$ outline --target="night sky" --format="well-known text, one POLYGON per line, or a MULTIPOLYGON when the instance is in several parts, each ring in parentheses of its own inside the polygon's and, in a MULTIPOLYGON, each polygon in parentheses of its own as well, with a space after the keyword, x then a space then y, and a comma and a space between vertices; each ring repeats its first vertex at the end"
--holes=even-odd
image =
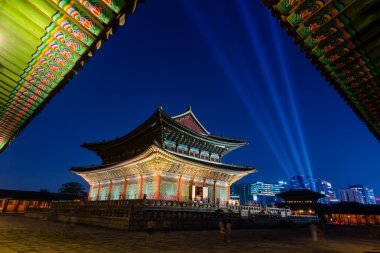
POLYGON ((380 144, 303 54, 260 1, 238 1, 204 0, 160 1, 148 0, 139 6, 136 12, 95 54, 79 73, 41 112, 0 156, 0 189, 36 190, 45 189, 56 192, 61 184, 70 181, 85 182, 79 177, 67 170, 73 166, 82 166, 100 163, 100 159, 93 153, 80 147, 81 143, 113 139, 129 132, 144 121, 161 105, 169 115, 181 114, 189 104, 200 121, 212 134, 247 140, 249 145, 233 151, 224 158, 224 162, 243 165, 252 165, 260 171, 243 179, 247 181, 260 180, 270 182, 289 179, 292 175, 302 174, 320 177, 332 183, 335 189, 343 188, 350 184, 364 184, 374 188, 376 196, 380 196, 378 173, 380 166, 380 144))

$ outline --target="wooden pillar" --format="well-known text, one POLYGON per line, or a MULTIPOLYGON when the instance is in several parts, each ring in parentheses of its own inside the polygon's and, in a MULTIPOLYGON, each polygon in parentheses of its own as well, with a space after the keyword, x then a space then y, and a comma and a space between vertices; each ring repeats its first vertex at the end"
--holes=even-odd
POLYGON ((191 148, 192 147, 188 146, 187 155, 190 156, 190 152, 191 148))
POLYGON ((108 196, 108 200, 111 200, 112 192, 112 188, 113 184, 112 180, 110 180, 109 191, 108 196))
POLYGON ((201 156, 202 150, 200 148, 198 152, 198 157, 201 158, 201 156))
POLYGON ((209 161, 211 161, 211 158, 212 152, 209 152, 209 161))
POLYGON ((179 143, 177 141, 176 144, 175 152, 178 153, 179 145, 179 143))
POLYGON ((7 210, 8 205, 9 201, 7 198, 5 201, 4 199, 4 203, 3 207, 2 212, 6 212, 7 210))
POLYGON ((19 206, 19 204, 20 200, 16 200, 15 207, 14 208, 14 212, 18 212, 19 206))
POLYGON ((88 196, 88 200, 91 200, 91 196, 93 188, 92 183, 90 183, 90 187, 88 196))
POLYGON ((124 183, 123 192, 121 197, 122 199, 126 199, 126 195, 127 185, 127 178, 125 178, 124 183))
POLYGON ((216 204, 216 185, 217 181, 215 180, 214 179, 213 190, 213 203, 216 204))
POLYGON ((143 177, 144 176, 140 175, 140 181, 139 190, 139 194, 138 198, 141 199, 143 198, 143 177))
POLYGON ((155 190, 154 199, 157 199, 155 200, 159 199, 160 195, 160 187, 161 177, 160 173, 157 173, 156 178, 156 185, 155 190))
POLYGON ((218 161, 220 164, 221 160, 221 156, 222 158, 221 154, 218 154, 218 161))
POLYGON ((97 193, 96 200, 99 201, 100 195, 101 183, 102 182, 98 181, 98 188, 97 193))
POLYGON ((195 191, 193 194, 193 187, 195 184, 194 180, 195 182, 195 177, 193 177, 191 181, 190 191, 191 195, 190 193, 190 198, 193 202, 195 197, 195 191))
POLYGON ((202 201, 205 201, 204 197, 204 193, 203 190, 204 192, 204 187, 206 187, 206 178, 203 178, 202 191, 202 201))
POLYGON ((182 175, 180 175, 178 181, 178 187, 177 200, 180 201, 182 200, 182 175))
POLYGON ((227 184, 228 197, 227 200, 228 202, 230 199, 230 184, 227 184))

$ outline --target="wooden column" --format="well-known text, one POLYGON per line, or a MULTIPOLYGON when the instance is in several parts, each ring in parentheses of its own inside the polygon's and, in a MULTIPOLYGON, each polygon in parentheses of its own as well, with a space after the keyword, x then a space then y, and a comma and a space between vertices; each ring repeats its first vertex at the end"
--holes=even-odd
POLYGON ((209 161, 211 161, 211 158, 212 152, 209 152, 209 161))
POLYGON ((227 184, 228 197, 227 200, 228 202, 230 199, 230 184, 227 184))
POLYGON ((202 192, 202 201, 205 201, 204 196, 204 192, 203 191, 205 186, 206 188, 206 178, 203 178, 202 192))
POLYGON ((112 187, 113 183, 111 179, 110 182, 108 197, 108 200, 111 200, 112 191, 112 187))
POLYGON ((180 143, 176 142, 175 152, 178 153, 179 145, 179 144, 180 143))
POLYGON ((178 181, 178 187, 177 200, 180 201, 182 200, 182 175, 180 175, 178 181))
POLYGON ((160 173, 157 173, 156 177, 156 181, 154 199, 157 199, 155 200, 159 199, 160 195, 160 187, 161 177, 160 173))
POLYGON ((143 177, 144 176, 140 175, 140 181, 139 190, 139 194, 138 198, 141 199, 143 198, 143 177))
POLYGON ((14 208, 14 212, 18 212, 20 200, 16 200, 16 203, 14 208))
POLYGON ((219 164, 221 161, 221 157, 222 157, 220 153, 218 156, 218 160, 219 164))
POLYGON ((214 179, 213 190, 213 203, 216 204, 216 185, 217 181, 215 180, 214 179))
POLYGON ((90 183, 90 187, 88 196, 88 200, 91 200, 91 195, 93 188, 92 183, 90 183))
POLYGON ((193 187, 195 184, 194 180, 195 182, 195 177, 193 177, 191 181, 190 190, 191 195, 190 193, 190 199, 193 201, 195 197, 193 193, 193 187))
POLYGON ((6 212, 7 210, 8 205, 9 201, 7 198, 4 202, 4 203, 3 207, 2 212, 6 212))
POLYGON ((200 148, 198 152, 198 157, 201 158, 201 156, 202 150, 200 148))
POLYGON ((122 197, 120 198, 125 199, 126 199, 126 195, 127 185, 127 177, 126 179, 125 177, 123 190, 122 197))
POLYGON ((96 199, 98 202, 100 195, 101 183, 102 182, 98 181, 98 187, 96 199))

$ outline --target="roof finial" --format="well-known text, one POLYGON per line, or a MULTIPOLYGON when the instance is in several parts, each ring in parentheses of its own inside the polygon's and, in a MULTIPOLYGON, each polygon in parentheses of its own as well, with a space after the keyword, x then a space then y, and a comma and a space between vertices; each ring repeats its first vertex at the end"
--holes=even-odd
POLYGON ((161 104, 159 107, 158 105, 158 109, 162 111, 163 111, 163 106, 161 104))
POLYGON ((187 110, 187 111, 191 111, 191 105, 188 105, 187 110))

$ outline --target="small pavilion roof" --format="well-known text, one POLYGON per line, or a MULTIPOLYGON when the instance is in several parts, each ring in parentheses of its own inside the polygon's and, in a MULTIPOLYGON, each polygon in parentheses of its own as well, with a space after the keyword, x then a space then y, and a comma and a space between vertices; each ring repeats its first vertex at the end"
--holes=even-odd
POLYGON ((27 125, 68 82, 74 77, 104 41, 108 40, 109 36, 115 33, 117 26, 124 24, 128 15, 135 11, 137 3, 144 0, 124 0, 120 1, 112 0, 73 1, 67 0, 23 0, 15 1, 0 1, 0 28, 1 32, 0 45, 0 152, 4 150, 27 125))
POLYGON ((317 201, 318 199, 326 197, 325 195, 306 189, 301 189, 303 190, 291 190, 281 193, 275 195, 281 198, 282 198, 287 201, 292 200, 301 201, 310 200, 317 201))
POLYGON ((278 19, 281 26, 287 29, 288 33, 300 47, 300 48, 326 79, 338 92, 343 99, 366 125, 376 138, 380 141, 380 28, 380 0, 322 0, 318 1, 312 0, 262 0, 263 4, 269 8, 273 16, 278 19))

